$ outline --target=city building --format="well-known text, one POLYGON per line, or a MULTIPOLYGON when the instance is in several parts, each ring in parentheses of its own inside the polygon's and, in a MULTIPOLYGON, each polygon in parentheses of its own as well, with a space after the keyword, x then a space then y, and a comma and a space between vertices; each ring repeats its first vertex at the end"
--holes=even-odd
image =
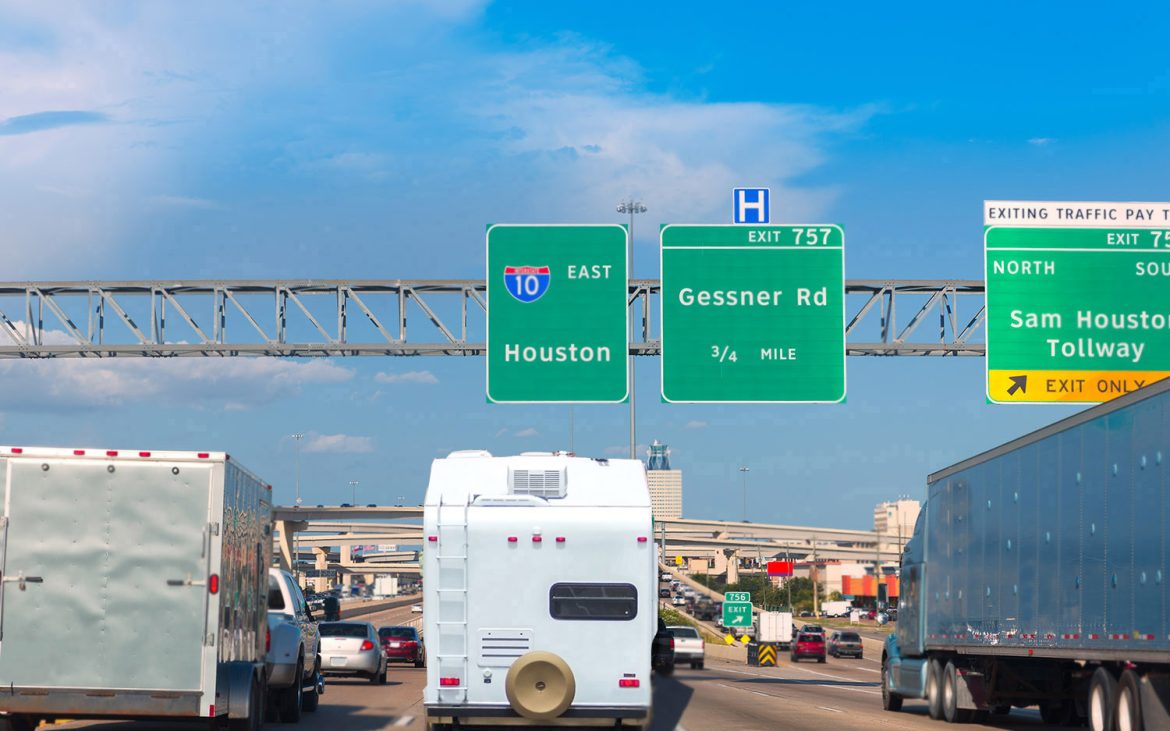
POLYGON ((653 514, 656 519, 667 519, 680 518, 682 514, 682 471, 670 468, 669 459, 670 451, 668 446, 655 439, 647 451, 647 476, 653 514))
POLYGON ((894 501, 880 503, 874 507, 874 530, 884 540, 908 540, 912 533, 921 508, 920 501, 902 497, 894 501))

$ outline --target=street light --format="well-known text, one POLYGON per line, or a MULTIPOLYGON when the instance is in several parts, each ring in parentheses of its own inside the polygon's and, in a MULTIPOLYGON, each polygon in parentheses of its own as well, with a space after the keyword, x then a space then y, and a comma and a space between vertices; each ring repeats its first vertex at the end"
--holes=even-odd
POLYGON ((348 483, 352 490, 351 505, 357 508, 356 497, 356 488, 360 481, 352 480, 348 483))
MULTIPOLYGON (((628 231, 628 278, 633 279, 634 258, 633 239, 633 229, 634 215, 647 212, 647 206, 631 197, 619 203, 616 208, 617 213, 629 214, 630 220, 628 231)), ((636 428, 635 405, 635 378, 634 359, 629 357, 629 391, 630 413, 630 444, 629 455, 630 459, 636 459, 636 428)), ((628 306, 629 312, 629 326, 630 336, 633 337, 634 325, 634 312, 632 306, 628 306)))
POLYGON ((747 509, 746 486, 746 480, 747 474, 751 469, 747 466, 740 466, 739 469, 742 475, 743 503, 743 522, 747 523, 747 509))
MULTIPOLYGON (((292 433, 288 437, 294 439, 296 447, 295 487, 296 491, 295 507, 300 508, 302 501, 300 490, 300 442, 305 437, 305 433, 292 433)), ((298 585, 300 584, 299 569, 299 537, 294 530, 293 541, 293 547, 294 551, 292 571, 293 570, 294 579, 298 585)))

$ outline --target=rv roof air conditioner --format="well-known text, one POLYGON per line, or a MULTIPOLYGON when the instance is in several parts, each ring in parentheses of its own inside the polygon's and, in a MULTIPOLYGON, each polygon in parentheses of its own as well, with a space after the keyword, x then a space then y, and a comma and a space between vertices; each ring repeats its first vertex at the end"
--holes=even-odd
POLYGON ((547 499, 562 498, 566 497, 566 478, 565 469, 509 469, 509 492, 513 495, 527 495, 547 499))

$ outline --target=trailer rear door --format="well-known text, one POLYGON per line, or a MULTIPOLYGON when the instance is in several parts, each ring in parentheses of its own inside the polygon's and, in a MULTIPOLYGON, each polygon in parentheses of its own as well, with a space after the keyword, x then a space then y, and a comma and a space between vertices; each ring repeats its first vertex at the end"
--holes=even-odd
POLYGON ((6 526, 0 537, 0 673, 0 687, 201 690, 201 650, 206 632, 210 464, 144 462, 82 458, 25 458, 0 461, 6 526))

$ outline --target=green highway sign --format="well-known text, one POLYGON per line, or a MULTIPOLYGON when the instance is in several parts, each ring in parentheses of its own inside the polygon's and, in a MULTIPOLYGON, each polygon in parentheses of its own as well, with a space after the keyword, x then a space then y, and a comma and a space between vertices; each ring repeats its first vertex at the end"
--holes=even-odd
POLYGON ((661 227, 661 384, 663 401, 689 403, 842 402, 846 393, 845 356, 844 235, 840 226, 829 224, 789 225, 667 225, 661 227))
POLYGON ((752 604, 749 602, 727 602, 725 601, 722 606, 722 620, 723 626, 728 628, 749 627, 753 625, 752 616, 752 604))
POLYGON ((627 235, 624 224, 566 225, 494 224, 487 228, 487 399, 496 403, 616 403, 628 399, 628 328, 627 305, 628 282, 627 235))
POLYGON ((746 602, 750 603, 750 592, 739 592, 733 591, 733 592, 724 592, 724 602, 746 602))
POLYGON ((1127 203, 986 201, 985 205, 986 383, 988 400, 998 403, 1096 403, 1112 399, 1170 375, 1170 203, 1127 203))

